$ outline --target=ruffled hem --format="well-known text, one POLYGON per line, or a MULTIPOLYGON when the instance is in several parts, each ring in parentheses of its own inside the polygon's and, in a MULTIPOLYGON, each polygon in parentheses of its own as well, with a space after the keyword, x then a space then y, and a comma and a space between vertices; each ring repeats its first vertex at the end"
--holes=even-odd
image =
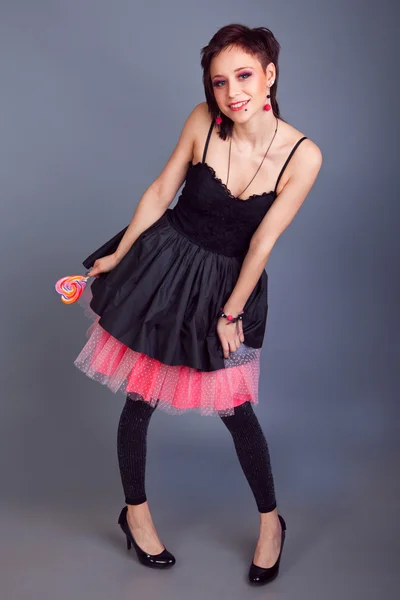
POLYGON ((135 400, 143 400, 171 414, 182 414, 192 409, 204 416, 218 415, 223 416, 233 415, 235 407, 247 401, 258 404, 258 387, 260 356, 261 349, 254 349, 242 344, 236 352, 231 354, 229 359, 224 359, 225 368, 209 372, 202 371, 186 366, 167 365, 140 352, 131 349, 107 332, 99 323, 100 317, 87 305, 87 296, 83 294, 79 302, 85 309, 85 315, 95 320, 86 332, 87 342, 75 360, 74 365, 92 379, 106 386, 114 393, 119 392, 135 400))

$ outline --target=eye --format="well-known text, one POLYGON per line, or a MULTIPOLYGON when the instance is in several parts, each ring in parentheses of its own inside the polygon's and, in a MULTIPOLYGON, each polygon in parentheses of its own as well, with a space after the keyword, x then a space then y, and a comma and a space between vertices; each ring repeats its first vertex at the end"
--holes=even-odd
POLYGON ((218 84, 224 83, 224 80, 220 80, 216 82, 213 82, 213 87, 222 87, 218 84))
POLYGON ((245 73, 240 74, 239 78, 240 77, 248 76, 246 78, 250 77, 252 74, 247 72, 245 73))

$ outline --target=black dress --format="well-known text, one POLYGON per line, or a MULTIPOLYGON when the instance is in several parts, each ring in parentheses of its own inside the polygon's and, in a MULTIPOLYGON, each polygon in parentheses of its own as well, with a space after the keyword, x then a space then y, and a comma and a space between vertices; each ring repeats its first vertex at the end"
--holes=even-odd
MULTIPOLYGON (((244 201, 234 197, 205 161, 208 144, 214 123, 211 123, 201 163, 190 163, 185 183, 177 203, 141 234, 116 267, 109 272, 101 274, 87 286, 79 301, 94 322, 87 331, 87 342, 73 364, 90 377, 109 387, 113 392, 120 391, 134 399, 143 400, 178 415, 190 409, 198 410, 202 415, 230 415, 234 407, 246 401, 257 403, 260 354, 265 332, 268 308, 267 273, 263 272, 244 308, 243 323, 244 343, 225 360, 216 329, 219 309, 228 299, 235 285, 252 236, 276 198, 276 189, 282 174, 293 153, 305 136, 296 143, 282 168, 273 191, 253 195, 244 201)), ((83 265, 89 270, 97 259, 115 252, 127 226, 83 261, 83 265)))

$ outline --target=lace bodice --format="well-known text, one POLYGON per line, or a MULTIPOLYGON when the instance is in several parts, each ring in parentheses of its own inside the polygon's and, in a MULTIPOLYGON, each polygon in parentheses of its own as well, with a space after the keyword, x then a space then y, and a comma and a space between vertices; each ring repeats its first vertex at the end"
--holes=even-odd
POLYGON ((211 173, 213 177, 224 189, 229 196, 234 199, 246 202, 254 198, 262 196, 274 194, 274 191, 266 192, 259 194, 253 194, 245 199, 240 198, 233 195, 225 183, 221 179, 217 177, 214 168, 209 165, 205 162, 201 163, 197 163, 193 164, 191 161, 190 166, 191 168, 195 168, 199 165, 206 167, 211 173))
POLYGON ((265 215, 272 205, 277 195, 277 187, 280 179, 286 167, 297 147, 307 137, 304 136, 295 144, 285 162, 278 176, 274 190, 260 194, 254 194, 245 199, 235 197, 221 179, 216 176, 216 172, 206 161, 207 148, 214 125, 212 120, 208 133, 204 149, 202 162, 194 163, 190 161, 184 187, 175 207, 167 211, 168 217, 171 225, 188 238, 200 246, 213 252, 227 256, 242 258, 246 255, 252 237, 265 215))
POLYGON ((254 194, 245 200, 235 197, 221 180, 217 177, 213 168, 203 161, 194 164, 190 163, 184 187, 174 209, 168 211, 170 222, 178 231, 194 242, 206 249, 219 254, 244 258, 249 246, 253 234, 276 198, 276 193, 272 191, 261 194, 254 194))

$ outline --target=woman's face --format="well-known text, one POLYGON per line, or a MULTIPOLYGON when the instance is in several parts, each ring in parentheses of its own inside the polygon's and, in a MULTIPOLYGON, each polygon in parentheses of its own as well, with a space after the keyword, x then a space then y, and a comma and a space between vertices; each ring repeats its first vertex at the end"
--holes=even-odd
POLYGON ((224 50, 211 61, 210 73, 215 99, 221 112, 236 122, 243 122, 248 120, 253 114, 262 109, 266 102, 269 89, 266 84, 275 78, 275 66, 270 62, 265 73, 258 59, 238 48, 233 46, 224 50))

